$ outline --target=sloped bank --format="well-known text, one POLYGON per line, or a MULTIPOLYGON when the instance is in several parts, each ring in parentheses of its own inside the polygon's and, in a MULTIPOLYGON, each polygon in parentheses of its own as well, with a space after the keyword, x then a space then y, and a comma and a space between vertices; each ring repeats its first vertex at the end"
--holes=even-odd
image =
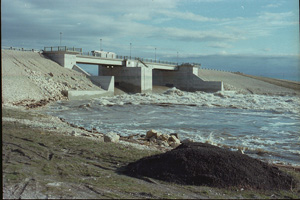
POLYGON ((205 185, 205 186, 225 188, 230 187, 237 187, 247 189, 254 189, 275 190, 280 189, 289 190, 296 186, 296 181, 290 176, 281 171, 277 168, 238 152, 234 152, 208 144, 202 143, 190 143, 185 143, 174 149, 165 153, 143 158, 135 162, 131 163, 124 168, 124 173, 131 176, 144 176, 178 184, 189 185, 205 185))

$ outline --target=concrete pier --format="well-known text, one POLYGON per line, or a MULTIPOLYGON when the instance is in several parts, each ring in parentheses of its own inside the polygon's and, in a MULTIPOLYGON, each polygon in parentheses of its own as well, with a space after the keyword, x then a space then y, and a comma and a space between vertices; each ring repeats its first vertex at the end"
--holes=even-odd
POLYGON ((98 71, 98 75, 101 76, 114 76, 115 78, 115 85, 117 85, 124 89, 128 92, 135 93, 142 93, 151 92, 152 90, 152 69, 150 69, 143 67, 104 67, 100 65, 99 64, 98 71))

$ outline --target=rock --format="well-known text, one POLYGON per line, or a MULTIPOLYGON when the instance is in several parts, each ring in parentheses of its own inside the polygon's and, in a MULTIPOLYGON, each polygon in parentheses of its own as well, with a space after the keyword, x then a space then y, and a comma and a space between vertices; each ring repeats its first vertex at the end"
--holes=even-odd
POLYGON ((174 148, 180 145, 181 144, 180 140, 176 137, 177 136, 171 135, 168 140, 169 145, 174 148))
POLYGON ((80 135, 74 130, 73 130, 70 135, 75 136, 80 135))
POLYGON ((171 133, 170 136, 174 135, 178 140, 179 138, 179 137, 178 133, 171 133))
POLYGON ((176 136, 172 135, 171 135, 168 140, 170 142, 180 143, 180 141, 176 136))
POLYGON ((161 135, 157 138, 163 141, 168 141, 168 140, 170 136, 166 134, 163 134, 161 135))
POLYGON ((180 142, 185 143, 193 142, 195 141, 189 138, 186 138, 188 139, 184 139, 184 140, 180 142))
POLYGON ((157 140, 157 144, 160 146, 164 146, 167 147, 170 145, 165 141, 161 140, 157 140))
POLYGON ((215 93, 214 92, 214 96, 217 96, 222 98, 226 98, 227 97, 223 94, 225 93, 219 92, 215 93))
POLYGON ((152 129, 150 130, 146 133, 146 138, 149 139, 153 137, 154 136, 156 138, 158 138, 161 134, 155 130, 152 129))
POLYGON ((98 136, 100 142, 104 142, 104 137, 102 136, 98 136))
POLYGON ((115 143, 119 142, 119 140, 120 136, 115 133, 111 132, 110 132, 104 135, 104 142, 111 142, 115 143))
POLYGON ((62 95, 67 97, 68 95, 68 91, 66 90, 62 90, 61 93, 62 95))
POLYGON ((62 82, 63 85, 68 86, 70 85, 66 82, 62 82))
POLYGON ((52 72, 49 73, 49 74, 52 78, 54 76, 52 72))
POLYGON ((155 143, 157 142, 157 140, 155 136, 154 136, 150 138, 149 141, 155 143))
POLYGON ((187 138, 182 141, 180 142, 184 143, 191 142, 195 142, 193 139, 187 138))

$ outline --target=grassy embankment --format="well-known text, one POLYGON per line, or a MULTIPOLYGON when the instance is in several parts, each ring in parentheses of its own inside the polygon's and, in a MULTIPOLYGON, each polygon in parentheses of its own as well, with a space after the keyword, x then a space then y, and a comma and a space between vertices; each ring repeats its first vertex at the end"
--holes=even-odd
MULTIPOLYGON (((47 194, 49 198, 53 197, 60 198, 296 198, 300 196, 300 184, 292 191, 257 191, 241 190, 241 188, 221 189, 202 186, 184 186, 146 178, 138 179, 122 175, 121 168, 129 163, 146 156, 154 154, 158 152, 143 150, 138 150, 134 148, 112 143, 106 143, 80 137, 62 135, 59 131, 55 132, 50 132, 40 128, 36 128, 16 122, 3 121, 2 125, 3 151, 2 156, 4 189, 11 187, 18 191, 20 196, 26 191, 37 190, 37 187, 33 189, 31 181, 40 186, 38 187, 39 193, 47 194)), ((33 120, 47 116, 31 112, 11 109, 2 109, 3 117, 33 120)), ((294 176, 300 181, 300 172, 292 169, 283 169, 294 176)))

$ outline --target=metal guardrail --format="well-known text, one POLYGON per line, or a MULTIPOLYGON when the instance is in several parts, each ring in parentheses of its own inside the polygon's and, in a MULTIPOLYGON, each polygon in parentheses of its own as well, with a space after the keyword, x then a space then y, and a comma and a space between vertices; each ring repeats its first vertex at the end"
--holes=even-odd
POLYGON ((27 49, 19 47, 2 47, 2 49, 7 50, 23 51, 30 51, 35 52, 39 52, 42 50, 32 49, 27 49))
MULTIPOLYGON (((116 57, 114 58, 107 58, 108 59, 118 59, 125 60, 130 59, 144 62, 151 63, 155 63, 171 65, 177 65, 178 63, 173 62, 163 61, 151 59, 146 59, 137 57, 125 56, 120 55, 116 55, 116 57)), ((90 53, 92 52, 81 52, 80 55, 93 57, 106 58, 102 56, 95 54, 90 53)))
POLYGON ((49 52, 58 51, 73 52, 77 52, 82 53, 82 48, 69 47, 65 46, 55 46, 53 47, 44 47, 44 51, 48 52, 51 51, 49 52))

